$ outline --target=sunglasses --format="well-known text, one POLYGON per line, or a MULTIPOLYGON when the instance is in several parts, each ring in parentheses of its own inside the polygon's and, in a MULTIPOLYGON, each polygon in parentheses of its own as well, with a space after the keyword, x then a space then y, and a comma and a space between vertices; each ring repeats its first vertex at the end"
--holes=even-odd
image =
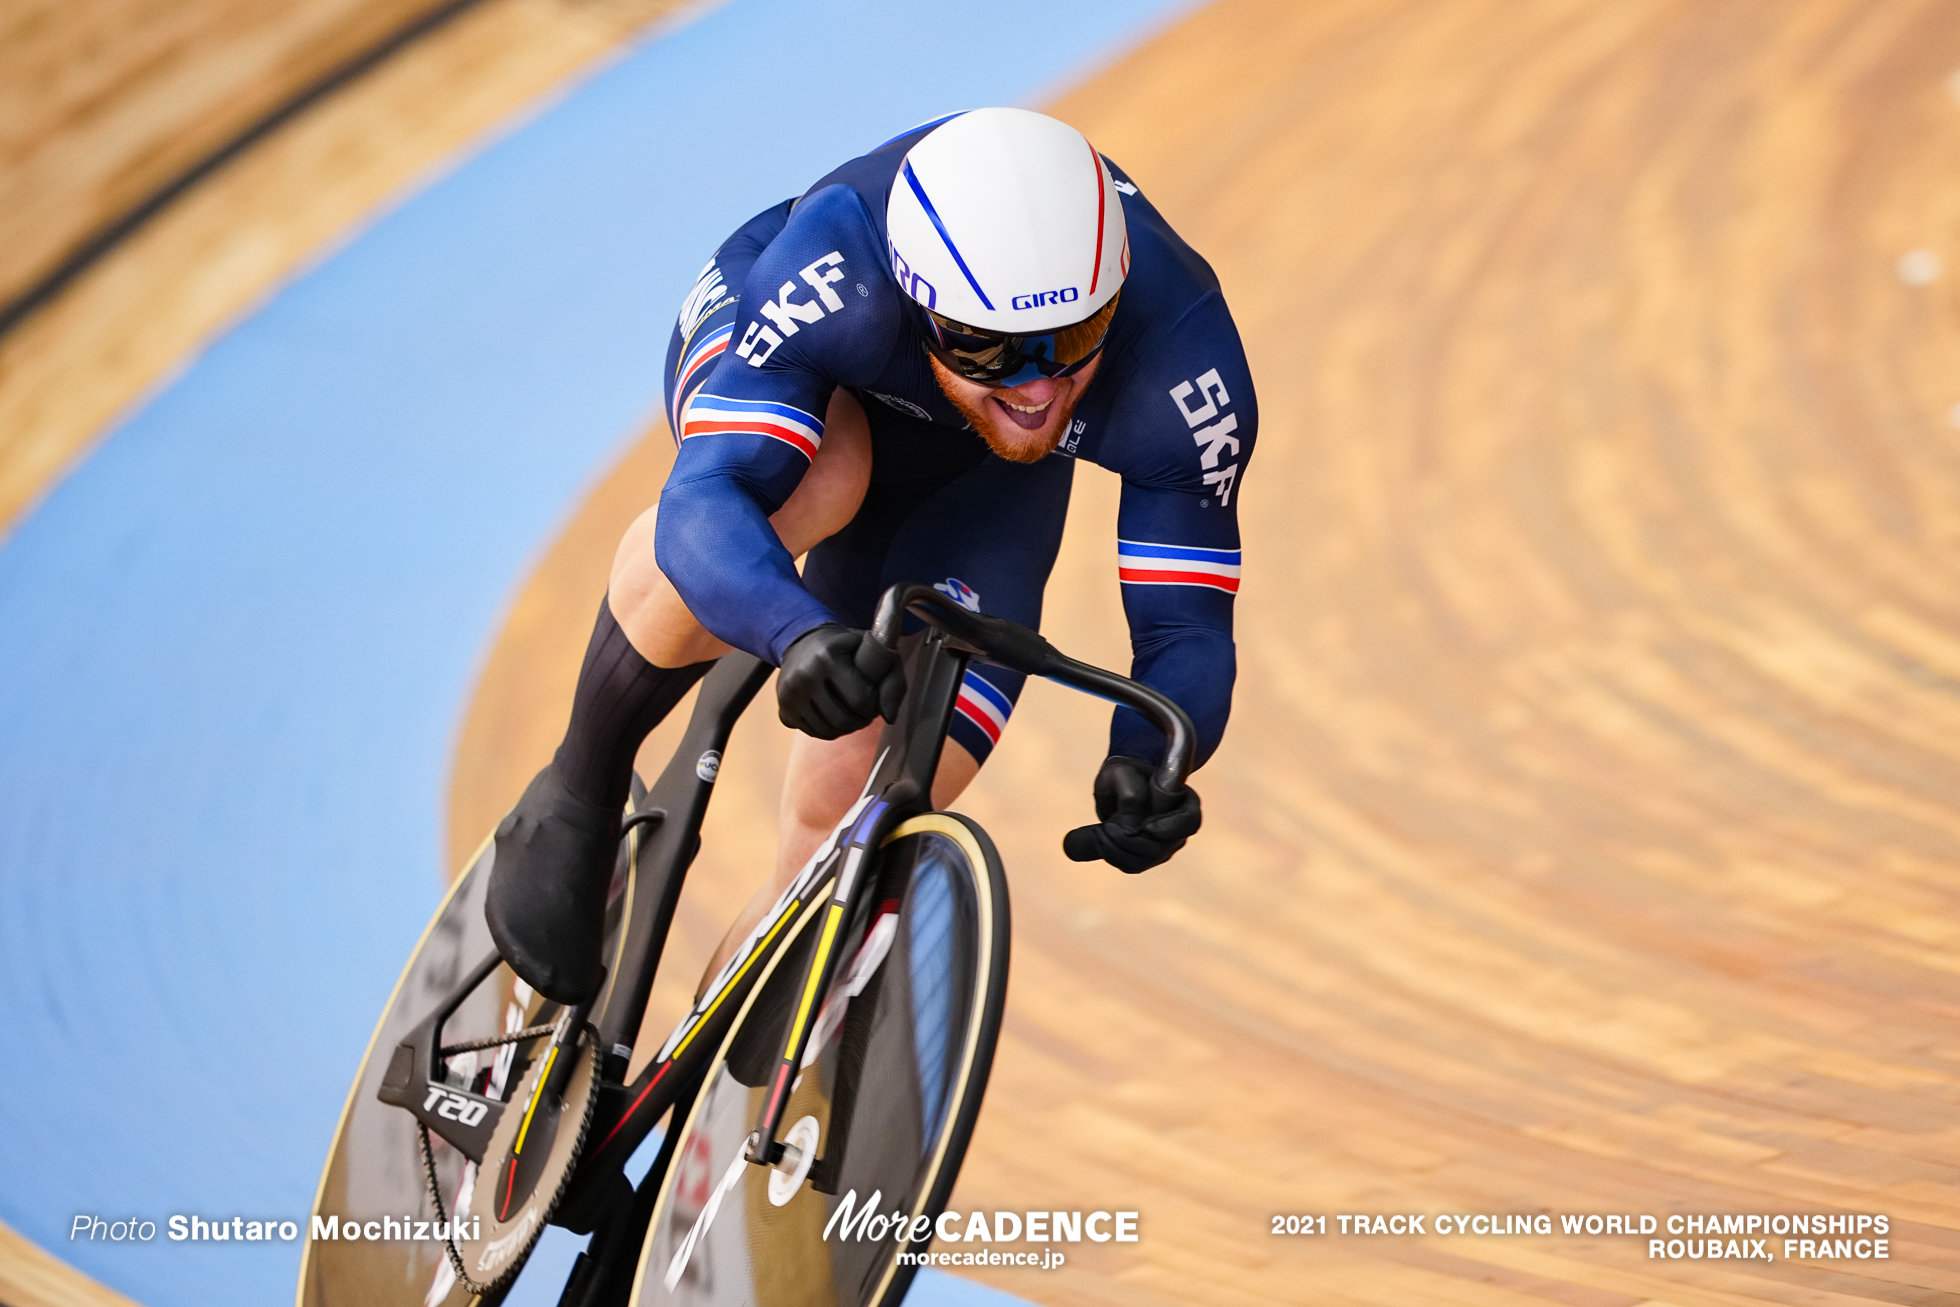
POLYGON ((1116 303, 1114 299, 1084 322, 1044 333, 1020 335, 992 332, 968 326, 924 308, 928 329, 925 344, 928 351, 950 370, 966 379, 996 387, 1013 387, 1044 377, 1060 379, 1084 369, 1101 352, 1116 303))

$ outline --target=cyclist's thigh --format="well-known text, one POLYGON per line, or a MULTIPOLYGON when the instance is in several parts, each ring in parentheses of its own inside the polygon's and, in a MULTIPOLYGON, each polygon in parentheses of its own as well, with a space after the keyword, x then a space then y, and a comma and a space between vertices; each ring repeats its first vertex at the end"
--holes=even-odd
MULTIPOLYGON (((885 450, 927 424, 886 411, 874 401, 865 405, 872 431, 874 455, 872 483, 856 519, 811 552, 803 578, 813 594, 854 625, 869 626, 879 594, 902 579, 929 581, 970 607, 1039 629, 1044 588, 1059 548, 1072 483, 1073 460, 1052 456, 1030 465, 1012 464, 989 453, 965 457, 966 467, 899 481, 882 480, 885 450)), ((1026 678, 990 663, 970 668, 949 735, 983 763, 1004 727, 1026 678)), ((955 433, 979 446, 972 433, 955 433)))

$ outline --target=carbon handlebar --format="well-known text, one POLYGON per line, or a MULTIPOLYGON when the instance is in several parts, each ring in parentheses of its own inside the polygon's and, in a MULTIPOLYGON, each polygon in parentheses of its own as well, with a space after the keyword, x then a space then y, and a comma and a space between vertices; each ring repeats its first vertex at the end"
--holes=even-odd
POLYGON ((973 612, 928 584, 906 581, 892 586, 882 594, 872 628, 873 637, 895 651, 907 610, 995 663, 1025 674, 1043 677, 1136 710, 1164 734, 1168 742, 1164 761, 1151 778, 1151 786, 1166 797, 1182 793, 1195 757, 1195 730, 1187 714, 1169 698, 1137 681, 1065 656, 1039 634, 1007 619, 973 612))

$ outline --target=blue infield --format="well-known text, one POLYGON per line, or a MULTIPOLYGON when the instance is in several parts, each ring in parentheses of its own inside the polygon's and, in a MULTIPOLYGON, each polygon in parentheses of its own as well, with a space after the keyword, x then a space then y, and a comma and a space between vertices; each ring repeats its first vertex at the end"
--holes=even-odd
MULTIPOLYGON (((659 367, 679 298, 720 238, 740 220, 911 124, 970 104, 1027 102, 1189 8, 1188 0, 1008 0, 987 6, 737 0, 636 48, 409 198, 229 332, 113 433, 0 546, 0 972, 14 1054, 0 1088, 0 1220, 146 1307, 290 1302, 298 1244, 71 1243, 72 1217, 301 1219, 371 1023, 440 891, 449 757, 475 673, 526 568, 659 404, 659 367)), ((937 1274, 921 1277, 912 1301, 966 1307, 1013 1299, 937 1274)))

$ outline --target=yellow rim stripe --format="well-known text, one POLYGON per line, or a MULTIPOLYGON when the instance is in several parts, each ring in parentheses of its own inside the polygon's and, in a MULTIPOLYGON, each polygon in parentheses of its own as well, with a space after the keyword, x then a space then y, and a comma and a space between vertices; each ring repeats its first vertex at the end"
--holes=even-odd
POLYGON ((637 881, 637 861, 644 827, 637 827, 628 833, 628 861, 629 873, 626 877, 623 901, 613 963, 608 973, 601 999, 589 1021, 595 1030, 599 1028, 617 990, 617 983, 626 946, 631 930, 635 886, 637 881))
MULTIPOLYGON (((979 842, 964 824, 945 813, 932 812, 907 820, 884 839, 881 848, 906 835, 937 833, 959 845, 969 860, 979 919, 976 925, 976 940, 980 945, 975 998, 967 1029, 960 1069, 953 1081, 954 1093, 945 1107, 942 1127, 932 1155, 931 1173, 935 1180, 943 1165, 955 1125, 965 1101, 972 1064, 976 1058, 985 1008, 985 995, 990 986, 995 956, 986 943, 991 940, 995 910, 988 864, 979 842)), ((880 1303, 899 1266, 895 1257, 888 1264, 872 1301, 880 1303)), ((914 1220, 923 1213, 933 1185, 923 1186, 912 1214, 914 1220)))

